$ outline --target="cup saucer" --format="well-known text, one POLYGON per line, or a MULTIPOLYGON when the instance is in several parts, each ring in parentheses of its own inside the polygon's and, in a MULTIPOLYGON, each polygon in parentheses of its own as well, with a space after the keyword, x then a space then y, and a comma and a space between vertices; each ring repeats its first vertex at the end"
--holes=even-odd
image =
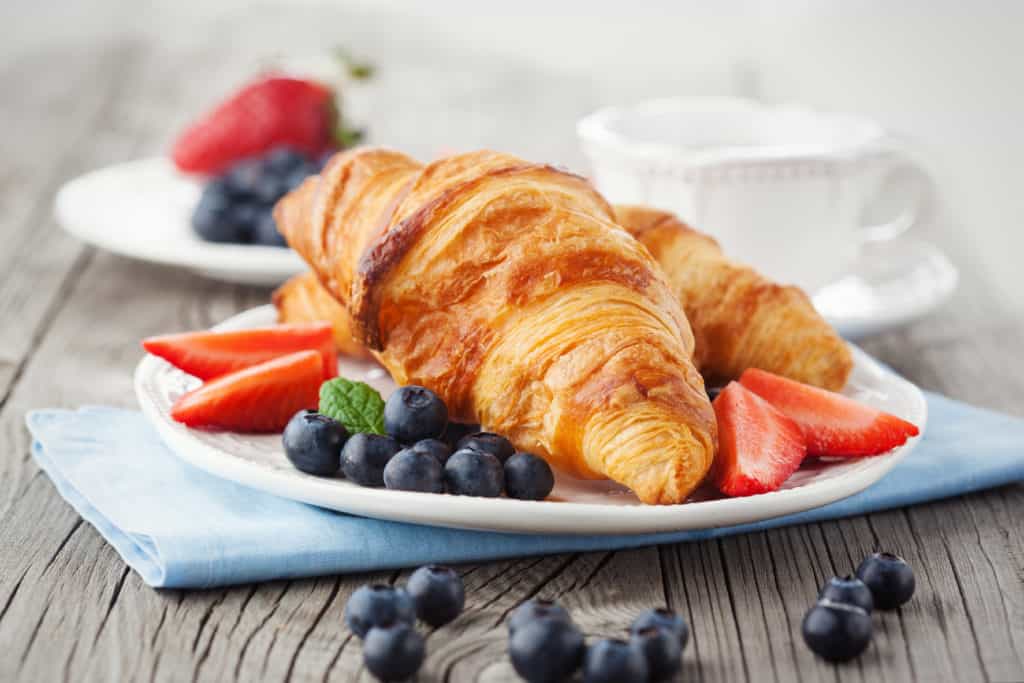
POLYGON ((959 276, 956 268, 942 251, 931 243, 910 237, 902 237, 891 241, 866 243, 846 276, 821 289, 812 297, 815 307, 845 338, 854 340, 900 327, 923 317, 946 301, 956 289, 959 276))

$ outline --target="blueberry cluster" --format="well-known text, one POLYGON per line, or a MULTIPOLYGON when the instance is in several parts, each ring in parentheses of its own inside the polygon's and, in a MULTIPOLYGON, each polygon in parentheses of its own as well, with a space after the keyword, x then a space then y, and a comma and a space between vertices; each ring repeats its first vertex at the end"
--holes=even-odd
POLYGON ((806 613, 802 625, 803 638, 813 652, 830 661, 847 661, 860 655, 870 643, 873 630, 871 615, 874 608, 895 609, 907 602, 914 594, 915 582, 913 570, 901 557, 888 553, 873 553, 862 562, 854 575, 831 578, 821 589, 817 603, 806 613))
POLYGON ((283 443, 288 458, 301 471, 320 476, 331 476, 341 472, 348 480, 363 486, 409 491, 488 497, 498 497, 504 492, 510 497, 525 500, 544 500, 554 488, 554 475, 547 462, 534 454, 516 451, 510 441, 497 434, 479 431, 479 426, 449 422, 447 407, 435 393, 423 387, 411 385, 397 389, 385 402, 383 418, 385 434, 359 433, 349 436, 344 427, 329 417, 306 410, 296 414, 285 429, 283 443))
POLYGON ((286 247, 284 239, 278 232, 272 213, 274 204, 284 195, 299 185, 307 176, 318 173, 329 154, 320 159, 310 159, 298 151, 281 146, 263 156, 239 161, 224 173, 208 182, 192 215, 192 227, 199 236, 208 241, 222 243, 253 244, 286 247))
POLYGON ((633 622, 628 639, 600 639, 586 646, 584 637, 564 608, 551 600, 533 599, 522 604, 510 613, 507 623, 509 631, 509 655, 516 673, 530 683, 551 683, 570 679, 582 667, 584 683, 642 683, 671 680, 680 670, 682 653, 689 638, 689 627, 680 616, 665 608, 646 610, 633 622))
POLYGON ((344 616, 346 624, 355 635, 364 640, 363 655, 365 667, 377 678, 384 681, 404 680, 417 672, 425 656, 425 641, 415 628, 416 618, 433 627, 440 627, 455 619, 463 609, 465 599, 463 579, 453 568, 436 565, 427 565, 416 570, 410 577, 405 587, 386 585, 365 585, 356 590, 347 602, 344 616))

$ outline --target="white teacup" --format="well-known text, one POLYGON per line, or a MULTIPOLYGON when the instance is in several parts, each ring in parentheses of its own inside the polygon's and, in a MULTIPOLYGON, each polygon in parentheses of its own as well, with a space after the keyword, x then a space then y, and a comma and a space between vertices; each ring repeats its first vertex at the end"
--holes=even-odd
POLYGON ((732 258, 751 264, 773 279, 797 284, 811 293, 845 274, 865 241, 891 239, 914 224, 929 184, 925 174, 878 124, 859 116, 822 113, 796 107, 767 107, 752 101, 733 98, 676 98, 649 102, 634 107, 601 109, 578 123, 578 135, 592 165, 593 178, 599 190, 612 202, 646 204, 672 211, 694 227, 715 236, 732 258), (866 217, 897 184, 903 188, 894 219, 874 225, 866 217))

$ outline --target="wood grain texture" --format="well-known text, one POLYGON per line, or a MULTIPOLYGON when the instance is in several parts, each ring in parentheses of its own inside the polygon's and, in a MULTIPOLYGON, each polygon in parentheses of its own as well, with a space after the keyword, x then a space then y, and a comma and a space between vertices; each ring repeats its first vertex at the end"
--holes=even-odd
MULTIPOLYGON (((391 572, 250 585, 210 591, 154 591, 128 570, 111 548, 62 501, 31 460, 22 416, 32 408, 100 403, 132 406, 131 371, 140 356, 136 341, 147 334, 201 327, 266 300, 268 291, 226 285, 97 253, 64 235, 50 218, 52 195, 62 181, 88 168, 158 150, 193 110, 229 85, 268 49, 295 51, 332 44, 339 26, 349 26, 360 50, 381 55, 387 67, 374 129, 395 145, 427 157, 442 146, 492 145, 536 159, 579 163, 570 124, 595 102, 592 83, 499 60, 468 62, 443 46, 428 45, 408 22, 393 21, 383 33, 374 15, 264 8, 232 13, 191 33, 179 29, 158 42, 135 39, 128 24, 89 42, 50 42, 0 56, 0 91, 19 95, 0 99, 5 155, 0 181, 0 471, 0 681, 151 681, 365 681, 360 644, 343 626, 344 601, 363 582, 402 582, 408 572, 391 572)), ((620 635, 640 609, 665 604, 687 616, 693 632, 680 681, 1024 681, 1024 485, 1020 484, 962 498, 866 516, 703 542, 617 552, 527 558, 460 567, 467 587, 467 609, 454 623, 426 632, 429 656, 418 681, 515 681, 506 653, 506 614, 523 600, 536 595, 560 599, 590 636, 620 635), (799 638, 800 619, 826 577, 848 572, 875 547, 903 553, 917 569, 918 595, 901 611, 878 615, 874 642, 859 661, 837 668, 813 657, 799 638)), ((966 262, 962 289, 946 310, 916 325, 869 340, 865 348, 922 386, 977 404, 1024 416, 1024 324, 986 303, 989 283, 966 262)), ((932 231, 925 236, 943 245, 947 236, 932 231)))

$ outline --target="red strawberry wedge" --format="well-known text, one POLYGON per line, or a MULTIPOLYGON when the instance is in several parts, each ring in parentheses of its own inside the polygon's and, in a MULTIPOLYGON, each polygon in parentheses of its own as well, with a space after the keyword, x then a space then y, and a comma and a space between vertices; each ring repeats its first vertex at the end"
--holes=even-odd
POLYGON ((244 158, 258 155, 278 146, 288 146, 314 157, 331 147, 337 118, 331 90, 318 83, 300 79, 272 76, 249 84, 185 130, 176 141, 172 150, 172 157, 177 168, 184 172, 213 174, 244 158))
POLYGON ((323 375, 321 354, 315 351, 301 351, 219 377, 184 395, 171 408, 172 419, 191 427, 217 428, 245 432, 273 432, 283 430, 290 419, 299 410, 317 407, 323 375))
POLYGON ((723 494, 734 497, 753 495, 777 490, 790 475, 798 469, 806 454, 806 448, 800 428, 768 403, 736 382, 731 382, 712 403, 718 423, 719 447, 712 474, 715 485, 723 494))
POLYGON ((821 456, 850 457, 878 455, 903 444, 911 437, 918 435, 919 431, 916 426, 895 416, 878 410, 836 393, 810 386, 757 369, 748 369, 741 376, 740 383, 749 390, 763 398, 799 425, 805 436, 809 454, 821 456))
POLYGON ((307 324, 284 324, 275 326, 234 331, 205 331, 165 335, 147 338, 142 343, 144 350, 165 360, 185 372, 203 380, 208 380, 288 354, 304 350, 319 351, 323 358, 324 372, 323 379, 329 379, 337 375, 337 358, 331 325, 327 323, 307 324))

